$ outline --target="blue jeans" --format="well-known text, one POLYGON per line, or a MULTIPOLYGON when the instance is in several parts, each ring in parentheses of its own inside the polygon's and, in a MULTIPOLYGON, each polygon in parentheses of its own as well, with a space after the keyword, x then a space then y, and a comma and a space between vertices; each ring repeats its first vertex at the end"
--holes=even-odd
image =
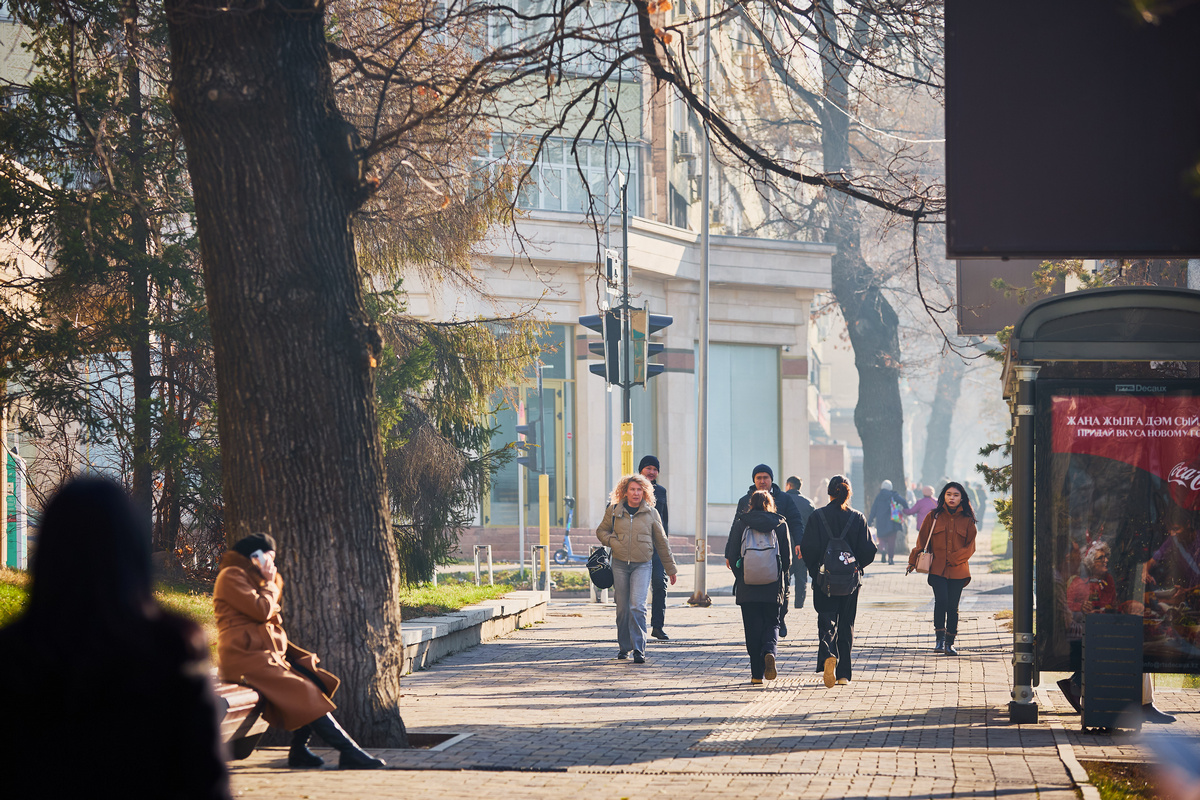
POLYGON ((614 578, 614 595, 616 606, 616 620, 619 648, 625 652, 632 650, 644 652, 646 647, 647 626, 646 615, 646 603, 652 571, 652 561, 630 562, 615 559, 611 561, 614 578))

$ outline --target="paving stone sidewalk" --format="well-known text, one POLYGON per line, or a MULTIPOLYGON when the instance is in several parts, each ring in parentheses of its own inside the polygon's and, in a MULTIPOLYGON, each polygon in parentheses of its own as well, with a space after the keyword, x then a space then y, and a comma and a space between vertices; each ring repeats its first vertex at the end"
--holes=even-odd
MULTIPOLYGON (((1044 712, 1038 725, 1010 725, 1007 718, 1011 671, 1011 635, 995 614, 1011 605, 1010 576, 988 575, 981 557, 964 598, 957 659, 932 652, 931 593, 921 576, 904 576, 902 565, 873 567, 863 590, 856 629, 854 678, 850 686, 826 689, 815 669, 815 615, 810 606, 788 614, 790 636, 781 642, 778 679, 761 687, 751 686, 738 609, 721 588, 728 585, 723 567, 710 567, 711 608, 690 608, 674 597, 667 618, 671 641, 651 643, 646 666, 617 660, 612 607, 578 602, 555 602, 545 623, 458 654, 405 679, 404 719, 412 732, 470 734, 443 750, 383 751, 391 769, 373 773, 286 770, 284 749, 265 749, 234 765, 234 788, 246 798, 521 798, 530 797, 647 798, 662 794, 743 798, 1010 797, 1077 798, 1069 767, 1074 758, 1146 757, 1134 740, 1077 734, 1078 717, 1060 713, 1066 706, 1057 690, 1040 689, 1044 712)), ((1183 712, 1178 728, 1200 729, 1200 692, 1161 692, 1160 707, 1183 712)))

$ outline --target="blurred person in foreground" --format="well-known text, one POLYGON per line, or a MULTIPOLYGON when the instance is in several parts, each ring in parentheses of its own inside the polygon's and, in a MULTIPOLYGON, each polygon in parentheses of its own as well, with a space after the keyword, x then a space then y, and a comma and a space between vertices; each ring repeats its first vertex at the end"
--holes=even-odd
POLYGON ((149 527, 120 486, 102 477, 74 478, 59 489, 45 507, 32 569, 32 583, 26 612, 0 632, 0 684, 5 687, 4 710, 8 720, 0 736, 0 755, 4 762, 0 794, 14 798, 64 798, 116 791, 123 798, 221 800, 231 797, 219 732, 220 717, 212 685, 206 640, 198 624, 162 609, 153 598, 149 527))
POLYGON ((283 580, 275 566, 275 539, 269 535, 257 532, 239 540, 223 555, 213 594, 218 630, 218 655, 221 678, 257 689, 267 702, 262 715, 269 724, 293 732, 287 763, 290 768, 318 768, 325 762, 307 747, 313 733, 339 752, 339 769, 375 769, 385 767, 385 762, 364 752, 331 715, 336 708, 332 698, 341 682, 334 674, 318 666, 318 657, 290 642, 282 624, 280 600, 283 580))

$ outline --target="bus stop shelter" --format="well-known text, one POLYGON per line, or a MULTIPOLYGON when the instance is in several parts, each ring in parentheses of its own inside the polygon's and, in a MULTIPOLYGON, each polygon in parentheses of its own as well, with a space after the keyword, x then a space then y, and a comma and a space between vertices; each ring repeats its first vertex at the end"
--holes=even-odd
MULTIPOLYGON (((1155 588, 1179 577, 1148 577, 1156 555, 1163 552, 1176 523, 1190 526, 1184 536, 1192 542, 1200 515, 1200 291, 1158 287, 1123 287, 1085 290, 1047 298, 1029 307, 1017 322, 1008 346, 1001 381, 1012 416, 1012 477, 1014 574, 1013 685, 1009 719, 1014 723, 1037 722, 1038 711, 1033 692, 1038 669, 1065 669, 1067 646, 1060 635, 1064 586, 1085 548, 1108 544, 1119 567, 1116 607, 1124 613, 1145 613, 1146 672, 1200 672, 1200 609, 1171 604, 1161 615, 1151 608, 1155 588), (1039 626, 1035 631, 1035 588, 1039 626)), ((1200 586, 1170 585, 1171 597, 1200 596, 1200 586)))

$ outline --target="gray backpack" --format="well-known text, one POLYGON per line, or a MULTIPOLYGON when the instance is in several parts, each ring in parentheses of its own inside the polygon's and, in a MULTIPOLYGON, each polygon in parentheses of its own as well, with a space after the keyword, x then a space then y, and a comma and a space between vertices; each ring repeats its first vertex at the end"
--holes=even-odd
POLYGON ((743 581, 747 586, 768 585, 778 582, 780 576, 779 561, 779 543, 774 531, 759 531, 747 526, 743 532, 741 546, 743 581))

